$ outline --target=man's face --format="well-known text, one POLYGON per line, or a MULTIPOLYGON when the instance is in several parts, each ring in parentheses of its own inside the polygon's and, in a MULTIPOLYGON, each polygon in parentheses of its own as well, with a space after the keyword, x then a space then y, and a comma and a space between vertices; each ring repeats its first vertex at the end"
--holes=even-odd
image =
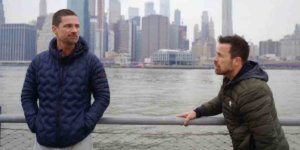
POLYGON ((218 46, 216 55, 214 59, 215 71, 216 74, 220 75, 229 76, 232 72, 234 68, 233 61, 234 63, 234 59, 231 59, 230 48, 231 50, 231 45, 229 44, 219 44, 218 46))
POLYGON ((53 25, 52 28, 52 30, 55 34, 58 41, 59 42, 61 42, 67 45, 74 45, 78 42, 80 33, 79 27, 79 21, 77 16, 65 16, 61 17, 61 23, 57 26, 53 25))

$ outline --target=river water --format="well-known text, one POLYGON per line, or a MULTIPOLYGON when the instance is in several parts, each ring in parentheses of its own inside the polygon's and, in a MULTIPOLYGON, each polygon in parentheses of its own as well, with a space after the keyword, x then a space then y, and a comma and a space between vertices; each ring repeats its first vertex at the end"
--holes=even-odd
MULTIPOLYGON (((177 114, 182 112, 191 110, 214 97, 218 92, 223 78, 214 74, 214 70, 202 70, 196 69, 192 70, 180 69, 144 69, 122 68, 107 68, 106 70, 111 92, 111 102, 109 107, 104 116, 125 117, 173 117, 177 114)), ((94 147, 100 146, 105 149, 141 149, 161 149, 174 148, 173 144, 179 141, 182 136, 193 136, 197 137, 197 134, 203 134, 195 131, 203 131, 211 133, 216 132, 222 133, 227 131, 225 127, 200 127, 195 126, 187 128, 182 127, 158 126, 126 126, 98 125, 95 132, 99 133, 100 141, 94 143, 94 147), (157 140, 157 136, 152 137, 148 135, 159 135, 160 140, 157 140), (164 142, 169 140, 172 141, 169 145, 164 142), (175 137, 170 140, 170 135, 175 137), (111 148, 113 142, 115 147, 111 148), (124 148, 124 143, 128 147, 124 148), (153 143, 157 147, 152 147, 153 143)), ((273 92, 277 110, 279 117, 288 116, 296 116, 300 117, 300 70, 266 70, 269 75, 269 85, 273 92)), ((20 101, 20 95, 27 67, 25 66, 0 66, 0 104, 2 107, 2 113, 13 114, 23 114, 20 101)), ((4 128, 27 128, 25 124, 20 125, 8 124, 4 124, 4 128)), ((184 147, 184 143, 177 145, 177 149, 181 149, 180 146, 184 147)), ((185 138, 185 144, 189 142, 190 138, 185 138)), ((229 136, 224 139, 230 142, 229 136)))

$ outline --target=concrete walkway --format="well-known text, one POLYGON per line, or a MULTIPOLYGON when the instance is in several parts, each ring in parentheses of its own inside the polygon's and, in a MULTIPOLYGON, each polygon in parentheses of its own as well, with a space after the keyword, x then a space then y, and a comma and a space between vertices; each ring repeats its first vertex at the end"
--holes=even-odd
MULTIPOLYGON (((231 150, 232 148, 230 138, 224 127, 191 127, 187 128, 181 127, 173 127, 141 126, 104 126, 98 127, 95 130, 92 134, 93 140, 93 145, 95 150, 169 150, 197 150, 201 149, 208 150, 231 150), (207 129, 211 130, 208 133, 207 129)), ((35 139, 35 135, 26 129, 16 129, 2 128, 1 133, 0 150, 32 150, 35 139)), ((284 127, 285 132, 290 146, 290 150, 300 150, 300 127, 284 127)))

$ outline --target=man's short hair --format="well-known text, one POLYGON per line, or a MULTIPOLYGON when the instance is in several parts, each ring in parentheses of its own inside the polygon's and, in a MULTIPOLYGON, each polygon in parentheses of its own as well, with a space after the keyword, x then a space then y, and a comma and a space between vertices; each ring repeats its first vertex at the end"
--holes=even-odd
POLYGON ((220 36, 218 41, 219 41, 220 44, 230 44, 231 46, 230 52, 231 56, 231 58, 240 57, 242 58, 243 63, 244 63, 248 60, 249 52, 249 46, 246 40, 243 38, 237 35, 234 35, 230 36, 223 36, 225 37, 220 36))
POLYGON ((52 20, 52 25, 56 26, 60 26, 58 25, 60 24, 62 19, 60 19, 64 16, 77 16, 76 13, 69 9, 63 9, 59 10, 55 13, 54 14, 52 20))

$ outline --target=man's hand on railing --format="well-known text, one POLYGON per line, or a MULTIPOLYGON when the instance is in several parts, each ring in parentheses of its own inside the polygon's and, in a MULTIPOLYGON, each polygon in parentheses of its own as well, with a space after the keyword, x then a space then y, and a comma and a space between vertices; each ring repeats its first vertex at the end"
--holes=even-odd
POLYGON ((186 119, 184 120, 184 124, 182 125, 187 126, 189 125, 189 121, 195 119, 196 117, 196 112, 194 111, 188 111, 190 112, 185 112, 178 115, 176 116, 178 117, 186 119))

